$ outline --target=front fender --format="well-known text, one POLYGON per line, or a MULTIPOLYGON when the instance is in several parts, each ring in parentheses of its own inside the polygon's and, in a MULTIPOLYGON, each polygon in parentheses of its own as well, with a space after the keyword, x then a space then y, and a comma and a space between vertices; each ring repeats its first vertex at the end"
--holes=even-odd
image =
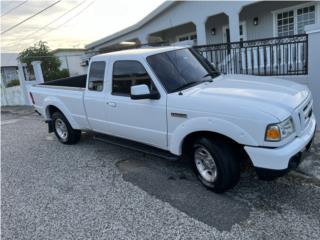
POLYGON ((60 110, 64 115, 67 119, 71 126, 75 129, 79 129, 79 126, 72 116, 71 112, 68 109, 63 102, 56 97, 52 96, 48 96, 44 101, 44 109, 45 117, 46 119, 50 119, 48 108, 50 106, 54 106, 60 110))
POLYGON ((202 117, 200 118, 194 118, 186 121, 180 124, 173 132, 170 137, 169 144, 169 148, 170 152, 177 155, 181 155, 182 149, 183 140, 184 140, 186 136, 192 133, 202 131, 206 131, 218 133, 227 137, 241 144, 246 145, 250 145, 255 146, 259 143, 243 129, 231 122, 224 120, 216 118, 210 117, 202 117))

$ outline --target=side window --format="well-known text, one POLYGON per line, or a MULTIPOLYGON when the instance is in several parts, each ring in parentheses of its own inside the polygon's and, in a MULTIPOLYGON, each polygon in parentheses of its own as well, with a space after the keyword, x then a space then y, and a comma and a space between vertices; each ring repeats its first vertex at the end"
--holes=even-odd
POLYGON ((137 61, 118 61, 113 64, 113 71, 112 90, 112 94, 116 95, 120 95, 129 96, 130 94, 131 86, 142 84, 146 84, 149 88, 150 92, 157 91, 153 83, 145 69, 141 63, 137 61))
POLYGON ((95 61, 97 62, 92 62, 91 65, 90 69, 89 76, 88 90, 95 91, 101 91, 103 90, 103 86, 105 69, 105 65, 106 65, 104 61, 95 61))

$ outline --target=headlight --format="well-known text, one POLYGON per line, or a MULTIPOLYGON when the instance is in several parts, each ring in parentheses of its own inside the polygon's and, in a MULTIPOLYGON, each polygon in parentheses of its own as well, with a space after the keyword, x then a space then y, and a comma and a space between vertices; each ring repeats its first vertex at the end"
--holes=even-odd
POLYGON ((276 124, 272 124, 268 125, 266 130, 265 137, 265 141, 271 141, 276 142, 274 141, 279 141, 288 137, 293 133, 294 133, 294 127, 293 122, 291 117, 281 122, 276 124))

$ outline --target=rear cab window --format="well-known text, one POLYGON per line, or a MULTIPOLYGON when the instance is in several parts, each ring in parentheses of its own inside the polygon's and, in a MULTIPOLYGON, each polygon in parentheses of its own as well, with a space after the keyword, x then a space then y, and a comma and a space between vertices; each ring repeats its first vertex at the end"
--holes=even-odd
POLYGON ((104 77, 105 73, 106 63, 103 61, 96 61, 91 63, 90 67, 88 83, 88 90, 93 91, 103 91, 104 77))

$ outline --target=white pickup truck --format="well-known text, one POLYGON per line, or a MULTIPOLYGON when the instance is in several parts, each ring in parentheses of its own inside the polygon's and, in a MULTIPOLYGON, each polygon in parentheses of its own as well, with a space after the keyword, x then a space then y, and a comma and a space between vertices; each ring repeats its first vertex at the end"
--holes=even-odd
POLYGON ((212 65, 192 48, 176 47, 163 47, 129 50, 104 54, 91 57, 88 76, 82 76, 78 82, 66 79, 33 86, 31 89, 30 96, 36 109, 46 120, 49 126, 49 131, 54 131, 59 141, 65 144, 74 144, 81 138, 81 131, 92 131, 115 143, 124 144, 132 148, 172 159, 181 159, 192 163, 197 176, 206 187, 216 192, 223 192, 233 187, 239 180, 241 161, 246 158, 250 160, 260 178, 271 179, 282 175, 299 164, 302 153, 310 147, 316 128, 316 123, 312 108, 313 101, 309 89, 305 86, 284 80, 242 75, 223 75, 218 73, 212 65))

